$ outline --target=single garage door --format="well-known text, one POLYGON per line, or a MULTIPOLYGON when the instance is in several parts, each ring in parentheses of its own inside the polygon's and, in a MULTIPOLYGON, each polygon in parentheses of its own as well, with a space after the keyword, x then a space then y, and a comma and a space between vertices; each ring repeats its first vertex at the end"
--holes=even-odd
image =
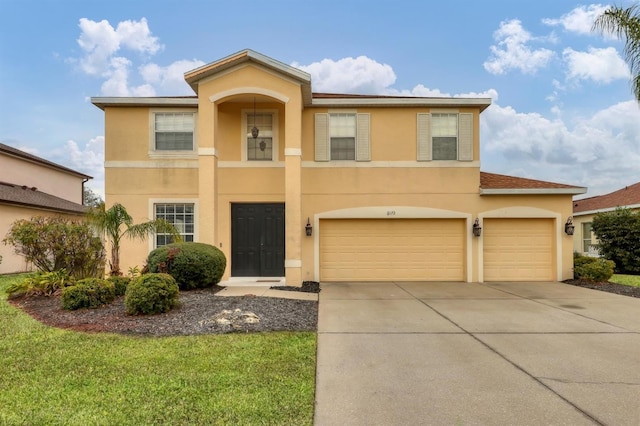
POLYGON ((320 280, 325 281, 387 281, 394 280, 417 281, 461 281, 465 280, 464 265, 465 240, 464 235, 464 221, 448 219, 352 219, 346 220, 328 219, 320 221, 320 280))
POLYGON ((484 248, 483 259, 484 281, 548 281, 555 280, 554 267, 555 250, 554 223, 553 219, 483 219, 483 244, 484 248))

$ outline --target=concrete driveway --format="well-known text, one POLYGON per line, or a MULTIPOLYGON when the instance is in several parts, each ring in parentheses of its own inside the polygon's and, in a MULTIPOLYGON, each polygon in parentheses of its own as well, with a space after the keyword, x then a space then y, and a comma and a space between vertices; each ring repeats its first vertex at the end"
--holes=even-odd
POLYGON ((324 283, 320 292, 315 424, 320 425, 516 425, 581 424, 640 425, 640 299, 580 288, 560 283, 392 283, 324 283))

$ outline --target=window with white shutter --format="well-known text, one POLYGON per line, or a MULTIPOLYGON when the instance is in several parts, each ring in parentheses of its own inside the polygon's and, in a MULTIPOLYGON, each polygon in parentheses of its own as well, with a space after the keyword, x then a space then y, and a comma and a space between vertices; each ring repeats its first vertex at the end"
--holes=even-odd
POLYGON ((424 161, 438 160, 445 161, 473 161, 473 113, 418 113, 417 118, 417 161, 424 161))

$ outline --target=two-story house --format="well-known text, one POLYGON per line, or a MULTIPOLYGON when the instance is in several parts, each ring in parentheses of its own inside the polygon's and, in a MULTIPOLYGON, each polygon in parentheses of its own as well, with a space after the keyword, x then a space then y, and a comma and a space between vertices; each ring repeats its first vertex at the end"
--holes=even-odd
MULTIPOLYGON (((98 97, 91 101, 105 112, 106 205, 121 202, 136 219, 163 218, 175 223, 186 241, 199 241, 217 246, 227 255, 228 265, 223 279, 275 280, 285 276, 287 285, 300 285, 302 281, 371 281, 392 280, 445 281, 560 280, 572 277, 572 238, 564 233, 565 223, 572 213, 572 195, 585 192, 585 188, 480 172, 479 114, 490 105, 490 99, 468 98, 427 98, 313 93, 310 74, 250 50, 244 50, 184 74, 196 95, 191 97, 98 97)), ((168 242, 167 235, 157 235, 147 243, 126 242, 120 257, 124 268, 143 264, 150 249, 168 242)))
MULTIPOLYGON (((84 183, 92 177, 4 144, 0 143, 0 241, 4 238, 14 222, 20 219, 28 220, 36 216, 62 216, 72 219, 77 219, 84 215, 86 208, 83 204, 84 183)), ((22 272, 33 269, 23 256, 15 254, 14 247, 6 245, 0 243, 0 255, 2 259, 0 266, 0 273, 22 272)))

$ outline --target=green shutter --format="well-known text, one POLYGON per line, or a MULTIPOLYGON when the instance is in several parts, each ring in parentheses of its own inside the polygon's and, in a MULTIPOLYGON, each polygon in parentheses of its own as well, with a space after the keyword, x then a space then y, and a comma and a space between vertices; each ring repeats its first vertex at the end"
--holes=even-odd
POLYGON ((370 114, 366 113, 358 113, 357 116, 357 128, 356 151, 356 161, 371 161, 370 150, 370 114))
POLYGON ((419 113, 417 116, 417 161, 432 161, 431 139, 430 122, 431 115, 427 113, 419 113))
POLYGON ((463 161, 473 161, 473 113, 460 113, 458 120, 458 160, 463 161))
POLYGON ((330 153, 329 148, 330 148, 329 137, 329 116, 325 113, 315 113, 315 161, 329 161, 330 157, 330 153))

